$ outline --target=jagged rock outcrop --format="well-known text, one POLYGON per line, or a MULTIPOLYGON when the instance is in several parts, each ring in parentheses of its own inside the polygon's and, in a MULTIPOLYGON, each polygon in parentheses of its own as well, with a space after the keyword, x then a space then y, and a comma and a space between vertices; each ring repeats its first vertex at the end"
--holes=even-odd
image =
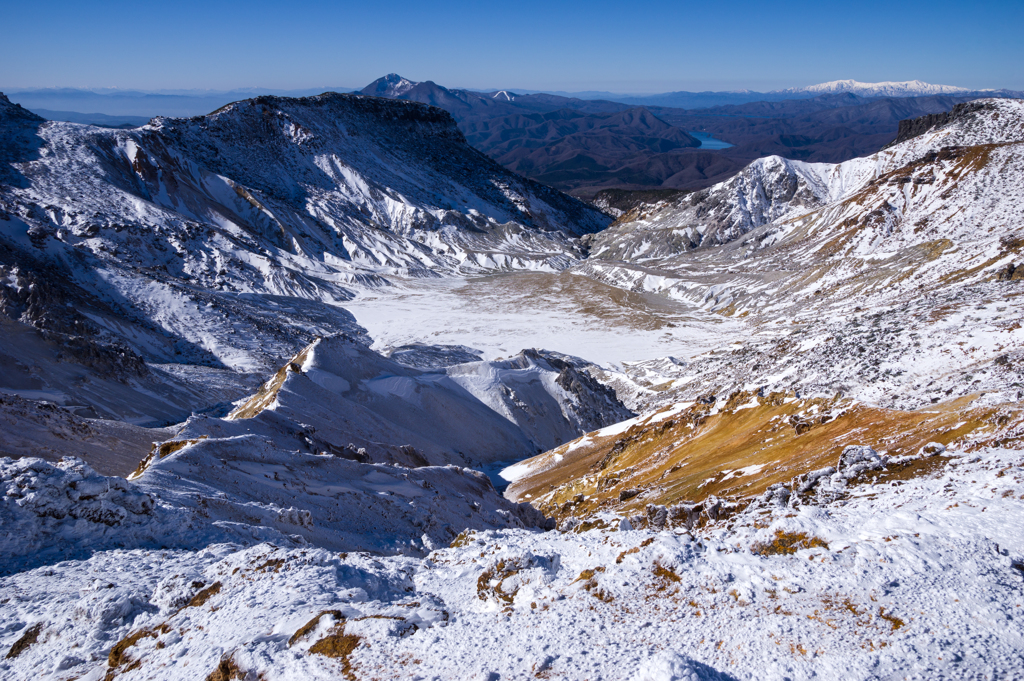
POLYGON ((919 136, 937 127, 943 126, 953 121, 959 120, 973 113, 990 108, 990 104, 983 101, 973 101, 956 104, 950 111, 924 115, 919 117, 900 121, 896 139, 885 148, 888 148, 919 136))

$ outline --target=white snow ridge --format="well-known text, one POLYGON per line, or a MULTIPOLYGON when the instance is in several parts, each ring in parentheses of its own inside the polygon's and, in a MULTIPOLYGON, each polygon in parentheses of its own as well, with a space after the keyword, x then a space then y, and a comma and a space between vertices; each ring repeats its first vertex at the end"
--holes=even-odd
MULTIPOLYGON (((702 681, 837 679, 1013 679, 1024 669, 1024 206, 1024 101, 982 99, 901 127, 900 140, 871 156, 831 165, 764 157, 718 185, 633 209, 614 221, 591 206, 510 173, 469 147, 448 114, 424 105, 367 96, 324 95, 302 99, 257 97, 193 119, 160 118, 131 131, 49 122, 0 99, 0 679, 207 681, 319 679, 702 681)), ((378 83, 382 95, 419 86, 391 75, 378 83)), ((928 90, 914 82, 882 85, 895 92, 928 90)))

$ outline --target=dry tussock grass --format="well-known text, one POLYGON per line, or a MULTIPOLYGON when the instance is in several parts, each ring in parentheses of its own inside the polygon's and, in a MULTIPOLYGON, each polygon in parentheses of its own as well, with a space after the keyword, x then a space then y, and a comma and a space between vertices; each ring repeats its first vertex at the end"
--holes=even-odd
MULTIPOLYGON (((579 448, 539 473, 522 478, 509 488, 518 501, 531 500, 548 515, 560 518, 570 515, 584 519, 603 509, 628 515, 641 513, 647 504, 671 505, 686 502, 700 502, 712 496, 727 499, 749 499, 777 483, 790 483, 795 476, 835 464, 845 445, 865 443, 892 456, 916 454, 928 441, 974 449, 981 446, 1021 447, 1024 436, 1024 411, 1017 404, 973 408, 974 395, 914 411, 891 410, 855 403, 844 398, 795 399, 792 394, 773 393, 762 397, 739 391, 728 398, 719 413, 711 414, 713 404, 697 404, 659 423, 635 425, 626 432, 579 448), (620 495, 626 489, 644 490, 639 496, 620 495), (759 468, 755 474, 741 475, 737 470, 759 468), (756 399, 757 407, 736 409, 756 399)), ((931 474, 947 462, 944 457, 934 457, 893 467, 878 476, 887 481, 931 474)))

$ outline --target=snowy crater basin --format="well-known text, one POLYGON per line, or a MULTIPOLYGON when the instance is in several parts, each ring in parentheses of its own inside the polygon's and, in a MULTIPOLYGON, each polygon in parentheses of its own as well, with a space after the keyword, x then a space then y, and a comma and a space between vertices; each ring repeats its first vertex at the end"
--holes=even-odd
POLYGON ((685 302, 649 293, 626 291, 572 273, 518 272, 475 277, 432 280, 396 281, 396 287, 363 290, 355 300, 343 304, 375 340, 374 349, 417 343, 463 345, 480 351, 486 361, 513 355, 525 348, 541 348, 579 357, 603 366, 618 366, 620 362, 647 360, 673 355, 691 356, 705 352, 738 332, 741 323, 707 312, 685 302))

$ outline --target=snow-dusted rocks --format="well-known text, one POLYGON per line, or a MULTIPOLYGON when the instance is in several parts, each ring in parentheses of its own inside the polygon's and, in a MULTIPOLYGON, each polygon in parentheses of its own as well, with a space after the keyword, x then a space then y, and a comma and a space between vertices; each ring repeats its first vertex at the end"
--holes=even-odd
POLYGON ((957 453, 936 475, 855 487, 843 502, 754 510, 690 534, 608 527, 563 533, 514 530, 469 532, 421 559, 299 547, 212 545, 200 551, 114 550, 0 578, 0 589, 15 596, 0 603, 0 650, 18 653, 0 660, 0 673, 16 679, 58 671, 56 678, 203 679, 217 673, 244 677, 324 679, 344 677, 530 679, 540 677, 610 681, 839 679, 1012 677, 1024 662, 1020 560, 1024 471, 1019 451, 984 449, 969 457, 957 453))
POLYGON ((1015 320, 1021 313, 1008 267, 1020 261, 1020 225, 1024 223, 1020 189, 1024 169, 1024 101, 988 99, 961 105, 934 126, 926 121, 915 135, 872 156, 835 164, 808 164, 776 158, 760 159, 732 179, 697 193, 649 207, 592 238, 591 257, 573 270, 629 290, 658 293, 744 322, 743 338, 722 350, 692 358, 668 391, 645 393, 648 381, 639 368, 635 388, 622 387, 663 404, 741 389, 796 390, 805 395, 832 396, 839 392, 875 404, 907 409, 981 391, 991 400, 1018 399, 1019 366, 1010 359, 1024 348, 1015 320))
MULTIPOLYGON (((146 525, 154 525, 154 498, 122 478, 99 475, 80 459, 68 457, 55 464, 36 458, 0 458, 0 484, 3 488, 0 504, 3 531, 0 535, 0 555, 8 571, 25 559, 35 563, 78 554, 105 545, 115 545, 132 534, 134 529, 146 525)), ((155 528, 144 528, 151 536, 155 528)))
POLYGON ((269 530, 284 538, 284 545, 310 544, 335 550, 420 555, 447 544, 466 528, 485 529, 545 526, 545 517, 529 505, 512 503, 499 496, 484 473, 456 466, 425 466, 410 468, 395 465, 363 463, 328 454, 314 454, 279 448, 253 427, 253 434, 195 440, 151 462, 133 483, 174 508, 187 509, 216 528, 228 530, 249 543, 262 540, 269 530))
POLYGON ((101 476, 79 459, 67 458, 56 464, 32 458, 13 460, 6 458, 0 463, 5 487, 5 499, 25 511, 40 518, 48 517, 59 521, 68 517, 111 526, 119 525, 131 517, 151 514, 154 505, 152 498, 136 489, 122 478, 101 476))

